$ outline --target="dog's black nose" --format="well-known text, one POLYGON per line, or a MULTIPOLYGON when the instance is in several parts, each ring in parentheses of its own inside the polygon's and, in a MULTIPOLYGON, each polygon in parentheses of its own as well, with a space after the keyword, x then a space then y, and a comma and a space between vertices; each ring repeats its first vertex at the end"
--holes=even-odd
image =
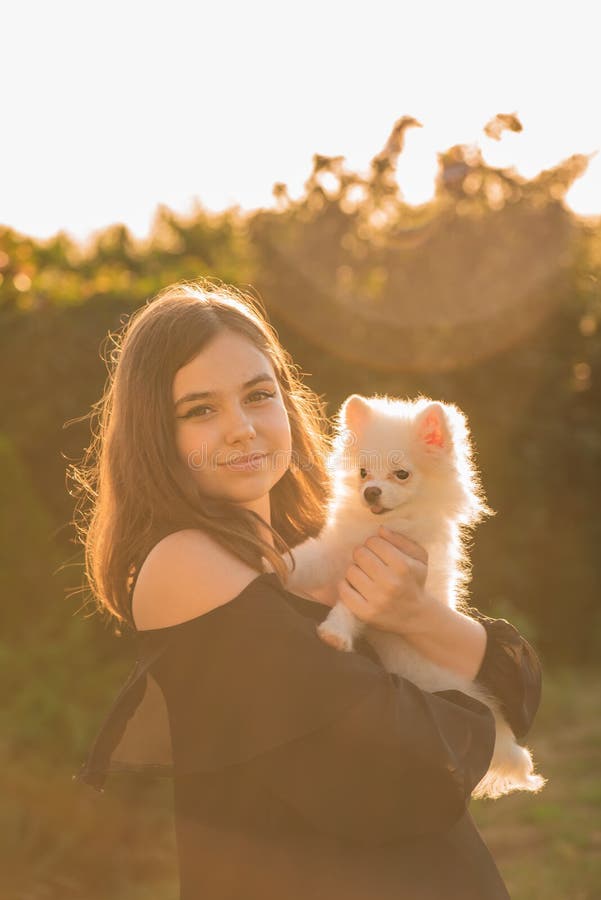
POLYGON ((382 492, 380 488, 371 486, 365 489, 364 494, 365 499, 370 504, 376 501, 382 492))

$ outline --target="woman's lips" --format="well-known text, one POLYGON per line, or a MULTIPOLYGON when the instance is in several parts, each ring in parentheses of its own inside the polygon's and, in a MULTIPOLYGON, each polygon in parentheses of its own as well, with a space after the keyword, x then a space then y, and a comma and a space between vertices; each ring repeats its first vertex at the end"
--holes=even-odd
POLYGON ((238 471, 255 470, 260 468, 264 459, 266 458, 266 454, 251 454, 243 457, 238 457, 231 461, 221 464, 230 469, 238 471))

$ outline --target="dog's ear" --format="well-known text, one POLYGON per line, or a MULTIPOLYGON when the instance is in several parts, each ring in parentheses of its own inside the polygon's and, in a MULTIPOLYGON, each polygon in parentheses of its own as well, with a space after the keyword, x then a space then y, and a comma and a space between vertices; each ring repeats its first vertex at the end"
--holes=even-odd
POLYGON ((452 443, 451 434, 443 406, 433 401, 421 411, 416 418, 415 422, 417 438, 421 446, 426 452, 436 454, 450 451, 452 443))
POLYGON ((357 444, 358 437, 363 425, 371 414, 371 409, 366 399, 360 395, 353 394, 345 399, 338 412, 337 417, 337 441, 338 445, 344 447, 347 451, 357 444))
POLYGON ((371 409, 366 398, 357 394, 353 394, 346 398, 340 408, 338 416, 340 423, 352 430, 358 429, 369 417, 371 413, 371 409))

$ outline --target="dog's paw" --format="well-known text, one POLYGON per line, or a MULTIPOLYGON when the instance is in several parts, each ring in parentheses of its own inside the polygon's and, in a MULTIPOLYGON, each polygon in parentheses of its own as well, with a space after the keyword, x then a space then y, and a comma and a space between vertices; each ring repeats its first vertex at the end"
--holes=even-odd
POLYGON ((326 627, 325 622, 316 627, 321 640, 338 650, 349 652, 353 650, 353 643, 351 638, 332 631, 326 627))

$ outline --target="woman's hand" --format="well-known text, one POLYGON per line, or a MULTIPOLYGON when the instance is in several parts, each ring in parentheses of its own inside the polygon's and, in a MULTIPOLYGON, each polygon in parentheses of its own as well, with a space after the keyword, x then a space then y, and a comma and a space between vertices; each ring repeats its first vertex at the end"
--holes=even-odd
POLYGON ((345 577, 337 585, 340 600, 361 621, 380 630, 403 634, 407 634, 419 629, 425 608, 432 602, 424 590, 427 573, 428 556, 425 549, 405 536, 380 526, 378 533, 353 550, 353 562, 347 570, 345 577))

